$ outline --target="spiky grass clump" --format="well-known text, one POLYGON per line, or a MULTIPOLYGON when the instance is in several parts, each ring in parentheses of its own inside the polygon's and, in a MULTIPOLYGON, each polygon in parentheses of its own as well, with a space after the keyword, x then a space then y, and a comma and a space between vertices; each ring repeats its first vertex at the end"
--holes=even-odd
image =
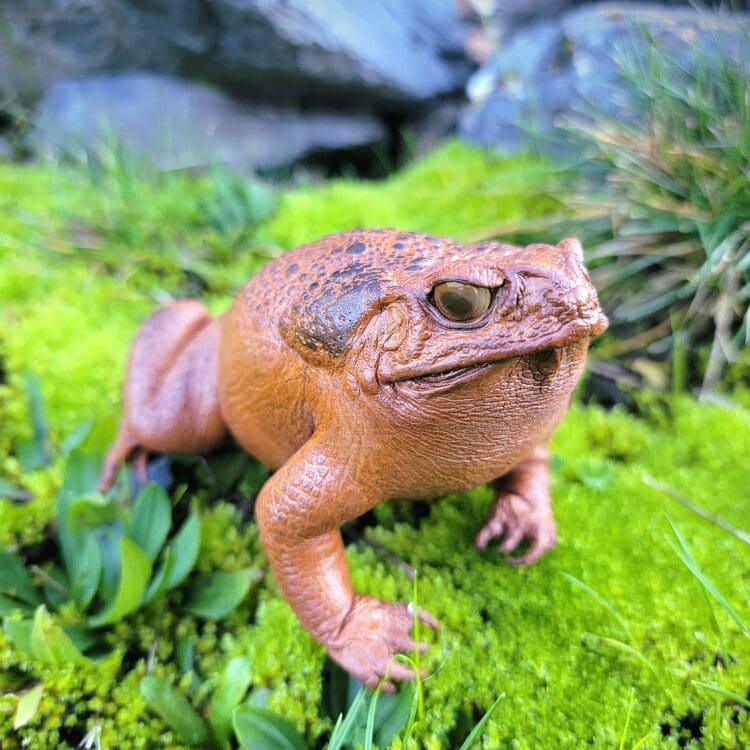
MULTIPOLYGON (((594 278, 612 320, 611 354, 643 353, 659 358, 687 352, 689 372, 675 367, 675 377, 701 382, 704 390, 716 388, 728 364, 737 363, 750 340, 750 189, 750 60, 727 60, 719 45, 712 56, 696 52, 688 65, 673 58, 643 31, 644 41, 636 40, 618 59, 639 116, 621 119, 599 113, 569 124, 586 157, 585 181, 567 202, 575 208, 584 209, 588 218, 577 225, 592 243, 602 242, 589 255, 594 278)), ((567 177, 579 181, 580 165, 567 177)))

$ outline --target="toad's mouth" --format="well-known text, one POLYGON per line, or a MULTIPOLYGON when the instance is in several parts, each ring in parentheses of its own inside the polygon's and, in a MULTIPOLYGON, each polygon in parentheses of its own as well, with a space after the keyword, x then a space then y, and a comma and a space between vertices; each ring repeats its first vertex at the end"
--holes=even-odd
POLYGON ((421 391, 442 391, 473 380, 491 368, 522 359, 526 360, 530 377, 538 383, 546 383, 558 371, 568 349, 572 347, 570 356, 575 356, 579 344, 606 329, 606 319, 598 307, 591 319, 583 318, 576 319, 533 341, 520 341, 513 345, 507 345, 502 352, 488 353, 464 364, 444 363, 442 367, 428 365, 424 370, 415 364, 396 371, 387 362, 380 372, 380 383, 421 391))
POLYGON ((490 368, 497 363, 493 362, 485 362, 485 363, 459 367, 448 369, 443 371, 433 372, 404 379, 398 382, 404 383, 408 382, 429 385, 455 384, 467 381, 472 379, 481 372, 490 368))
POLYGON ((551 380, 560 368, 564 355, 564 347, 549 347, 528 354, 502 358, 475 364, 412 376, 394 381, 391 385, 400 390, 414 395, 444 393, 479 379, 492 369, 501 365, 513 367, 518 360, 525 359, 524 370, 530 379, 539 385, 551 380))

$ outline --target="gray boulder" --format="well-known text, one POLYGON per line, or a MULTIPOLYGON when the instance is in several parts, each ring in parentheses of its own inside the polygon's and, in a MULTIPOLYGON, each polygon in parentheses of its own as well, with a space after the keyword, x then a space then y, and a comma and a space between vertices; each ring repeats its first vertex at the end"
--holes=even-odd
POLYGON ((461 117, 460 134, 469 142, 511 152, 533 145, 543 150, 559 150, 561 146, 560 119, 573 112, 590 116, 597 112, 627 120, 639 118, 638 106, 623 76, 620 61, 629 60, 628 65, 646 66, 650 37, 656 47, 687 70, 695 69, 697 61, 715 59, 719 55, 738 64, 750 65, 750 16, 683 9, 669 9, 656 6, 606 3, 568 12, 556 21, 540 23, 518 32, 507 47, 492 61, 474 74, 467 85, 469 101, 461 117))
POLYGON ((259 95, 273 100, 323 103, 408 112, 411 105, 462 88, 470 71, 463 50, 463 29, 453 0, 371 0, 353 3, 348 0, 107 0, 16 0, 0 4, 0 101, 15 98, 30 103, 57 82, 73 77, 120 70, 144 70, 178 75, 230 87, 234 92, 255 100, 259 95))
POLYGON ((318 111, 302 113, 289 107, 251 106, 237 102, 219 91, 171 77, 142 73, 78 78, 56 84, 41 101, 32 138, 36 149, 43 154, 55 157, 83 152, 95 155, 117 143, 163 170, 192 168, 221 164, 240 169, 267 169, 287 164, 312 153, 357 148, 382 140, 385 136, 383 126, 371 116, 318 111))

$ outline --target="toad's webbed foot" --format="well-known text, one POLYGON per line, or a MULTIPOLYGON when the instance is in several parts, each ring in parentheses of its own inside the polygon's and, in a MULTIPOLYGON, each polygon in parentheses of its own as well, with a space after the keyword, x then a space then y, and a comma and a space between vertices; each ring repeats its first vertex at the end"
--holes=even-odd
POLYGON ((487 521, 476 537, 476 546, 480 549, 484 549, 492 539, 501 539, 498 550, 503 553, 510 553, 523 543, 529 543, 527 551, 519 556, 507 558, 508 562, 515 565, 527 565, 537 561, 546 552, 556 545, 556 526, 549 504, 529 500, 514 493, 508 493, 499 497, 487 521))
MULTIPOLYGON (((390 679, 405 680, 415 679, 414 669, 394 659, 397 654, 412 654, 415 650, 426 651, 429 647, 426 642, 416 642, 410 634, 415 619, 412 605, 386 602, 367 596, 355 595, 350 608, 337 631, 329 637, 321 639, 333 659, 368 687, 375 688, 383 677, 382 690, 391 693, 396 689, 390 679)), ((437 619, 423 609, 418 609, 417 618, 435 631, 438 627, 437 619)))

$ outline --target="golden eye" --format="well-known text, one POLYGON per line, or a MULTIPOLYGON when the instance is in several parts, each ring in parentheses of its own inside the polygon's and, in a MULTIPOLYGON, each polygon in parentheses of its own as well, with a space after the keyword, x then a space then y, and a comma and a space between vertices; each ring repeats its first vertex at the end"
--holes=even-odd
POLYGON ((457 281, 447 281, 436 285, 433 289, 432 297, 436 306, 445 317, 454 321, 466 321, 478 317, 488 309, 491 302, 491 293, 488 288, 457 281))

